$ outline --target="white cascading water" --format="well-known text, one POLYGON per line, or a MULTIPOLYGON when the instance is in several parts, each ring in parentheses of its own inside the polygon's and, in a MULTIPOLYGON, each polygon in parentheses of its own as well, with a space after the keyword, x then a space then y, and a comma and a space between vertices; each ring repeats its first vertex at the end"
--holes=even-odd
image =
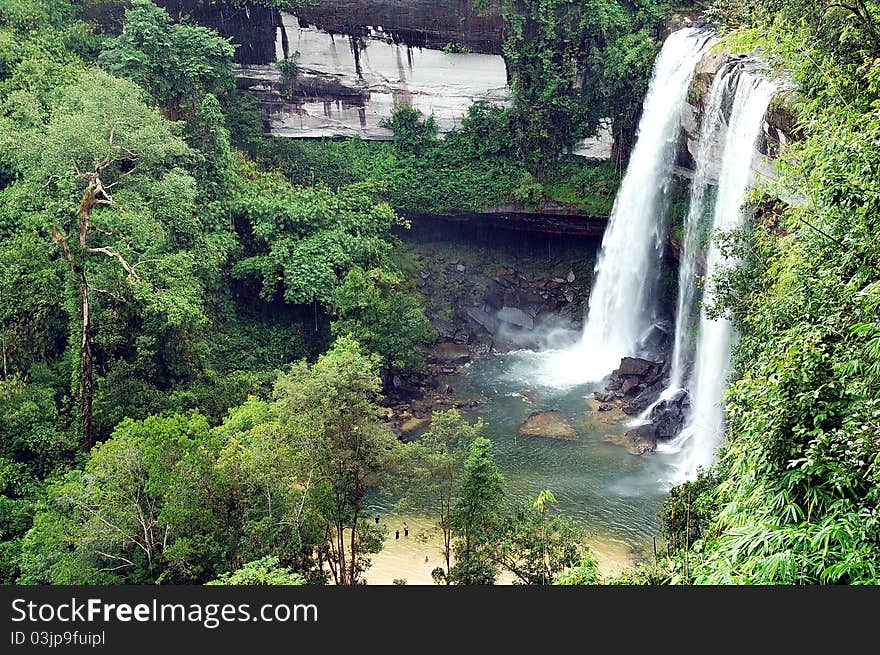
MULTIPOLYGON (((731 344, 735 335, 731 323, 726 318, 710 319, 703 308, 700 320, 694 367, 689 383, 691 407, 685 426, 677 440, 681 448, 677 470, 679 480, 694 479, 699 469, 710 466, 724 432, 723 394, 729 373, 731 344)), ((753 162, 756 156, 755 148, 769 103, 777 88, 775 84, 761 75, 746 71, 735 73, 735 92, 725 140, 724 154, 719 175, 717 196, 714 209, 712 233, 729 232, 743 226, 745 215, 742 209, 745 194, 753 179, 753 162)), ((721 251, 713 237, 706 260, 706 280, 703 305, 711 304, 713 297, 712 277, 719 271, 733 264, 721 251)))
MULTIPOLYGON (((698 276, 701 272, 698 255, 701 244, 705 244, 712 216, 707 216, 706 198, 710 183, 717 183, 718 171, 724 155, 726 122, 722 106, 737 78, 736 66, 728 65, 714 77, 702 117, 695 160, 695 170, 690 189, 688 211, 684 223, 684 231, 679 258, 678 285, 673 352, 669 383, 657 400, 643 411, 639 418, 644 424, 648 421, 655 406, 675 395, 684 385, 687 366, 693 359, 692 331, 697 327, 694 315, 700 300, 700 288, 698 276)), ((662 444, 657 448, 662 452, 679 452, 678 443, 672 444, 662 444)))
POLYGON ((684 232, 679 259, 678 290, 676 310, 675 335, 669 386, 664 395, 670 395, 682 387, 687 363, 692 360, 693 348, 689 335, 696 305, 699 300, 698 276, 700 271, 697 254, 701 243, 705 243, 706 231, 706 197, 710 181, 717 182, 717 172, 724 155, 726 121, 723 112, 723 103, 728 94, 731 84, 736 82, 736 73, 733 67, 727 67, 715 76, 702 118, 695 161, 695 171, 691 184, 688 211, 684 224, 684 232))
POLYGON ((680 116, 697 63, 715 39, 710 32, 686 27, 673 33, 667 38, 655 63, 652 77, 643 107, 635 145, 606 230, 596 268, 595 282, 591 291, 588 314, 581 339, 572 349, 558 353, 547 362, 547 377, 556 386, 567 386, 601 379, 617 367, 622 357, 635 354, 639 341, 650 326, 648 290, 655 275, 663 246, 666 193, 673 174, 675 149, 680 130, 680 116))

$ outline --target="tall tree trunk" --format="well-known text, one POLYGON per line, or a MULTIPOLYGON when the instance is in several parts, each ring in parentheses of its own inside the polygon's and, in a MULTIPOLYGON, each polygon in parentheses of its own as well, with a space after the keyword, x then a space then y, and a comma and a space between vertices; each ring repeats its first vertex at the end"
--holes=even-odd
POLYGON ((2 335, 2 354, 3 376, 4 380, 8 379, 7 356, 6 333, 5 326, 2 335))
POLYGON ((94 377, 93 370, 93 361, 91 341, 91 317, 87 283, 84 271, 80 272, 79 286, 81 305, 81 329, 80 364, 78 378, 78 399, 79 415, 82 426, 84 438, 83 444, 86 450, 90 450, 95 444, 95 436, 93 420, 94 377))
POLYGON ((357 583, 356 568, 357 559, 356 554, 357 550, 356 533, 360 508, 360 481, 356 478, 354 493, 354 502, 352 528, 350 551, 349 576, 349 584, 353 585, 357 583))

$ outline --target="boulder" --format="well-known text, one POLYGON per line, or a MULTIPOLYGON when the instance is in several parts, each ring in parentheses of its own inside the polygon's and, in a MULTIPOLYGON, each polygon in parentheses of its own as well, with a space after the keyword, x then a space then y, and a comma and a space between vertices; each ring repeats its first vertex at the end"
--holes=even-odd
POLYGON ((594 394, 595 399, 601 403, 607 403, 611 402, 617 398, 612 392, 595 391, 594 394))
POLYGON ((639 414, 645 410, 657 400, 665 388, 666 385, 658 381, 653 384, 646 386, 634 397, 628 401, 628 405, 629 409, 624 409, 629 414, 639 414))
POLYGON ((518 433, 522 436, 528 436, 559 439, 576 439, 577 435, 575 431, 569 423, 558 411, 552 410, 534 411, 528 416, 520 428, 518 433))
POLYGON ((617 371, 618 376, 637 376, 641 377, 649 374, 656 363, 652 361, 644 359, 631 357, 624 357, 617 371))
POLYGON ((497 332, 499 325, 498 319, 494 316, 477 307, 470 307, 465 312, 466 316, 471 320, 486 329, 489 333, 493 333, 497 332))
POLYGON ((527 329, 532 330, 534 326, 533 318, 517 307, 505 306, 497 313, 497 318, 501 321, 527 329))
POLYGON ((680 431, 683 426, 690 404, 689 393, 684 389, 678 391, 668 399, 662 400, 651 410, 650 418, 655 429, 656 439, 669 439, 675 437, 680 431))
POLYGON ((456 364, 462 364, 470 361, 470 351, 466 344, 462 344, 445 342, 433 346, 429 351, 429 356, 434 360, 441 363, 456 364))
POLYGON ((646 424, 629 431, 624 435, 624 443, 628 451, 632 454, 637 455, 641 455, 647 452, 655 452, 657 444, 656 430, 654 426, 650 424, 646 424))
POLYGON ((640 385, 641 383, 639 377, 631 376, 633 377, 626 377, 623 381, 620 391, 625 395, 634 395, 640 391, 640 385))

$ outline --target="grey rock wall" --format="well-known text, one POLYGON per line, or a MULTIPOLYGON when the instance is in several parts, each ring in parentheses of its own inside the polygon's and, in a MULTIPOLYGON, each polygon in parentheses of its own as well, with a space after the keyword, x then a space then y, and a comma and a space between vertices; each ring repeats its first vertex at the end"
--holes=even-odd
POLYGON ((359 136, 366 139, 391 139, 391 131, 381 126, 382 119, 389 117, 397 104, 406 104, 434 117, 441 133, 453 129, 475 101, 505 104, 509 90, 504 61, 500 55, 469 53, 449 53, 434 49, 415 47, 382 36, 382 31, 368 37, 337 35, 304 24, 295 16, 282 12, 274 43, 276 61, 296 57, 298 73, 295 79, 285 75, 274 65, 252 65, 243 67, 238 73, 239 86, 254 92, 261 99, 267 128, 275 135, 302 138, 329 138, 359 136))

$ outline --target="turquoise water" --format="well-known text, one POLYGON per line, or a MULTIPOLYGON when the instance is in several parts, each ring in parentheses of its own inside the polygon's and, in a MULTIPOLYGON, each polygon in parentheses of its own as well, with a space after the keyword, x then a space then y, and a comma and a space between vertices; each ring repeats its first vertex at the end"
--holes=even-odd
MULTIPOLYGON (((483 433, 493 441, 495 458, 505 478, 509 496, 515 500, 534 498, 542 489, 550 489, 558 501, 552 509, 573 517, 587 530, 592 542, 637 559, 650 554, 653 537, 660 538, 660 523, 657 514, 677 469, 673 455, 658 453, 633 456, 624 447, 607 441, 608 436, 621 435, 629 428, 625 422, 616 422, 607 414, 590 410, 587 400, 602 384, 587 384, 561 388, 554 385, 551 367, 558 359, 561 351, 518 351, 472 362, 459 374, 449 379, 456 395, 482 398, 481 406, 462 412, 470 421, 482 416, 487 425, 483 433), (530 412, 546 409, 558 410, 578 433, 576 441, 518 436, 518 430, 530 412)), ((372 496, 371 510, 399 521, 390 499, 372 496)))
POLYGON ((485 402, 470 415, 483 417, 487 424, 485 434, 493 440, 496 460, 506 479, 509 492, 515 498, 533 497, 543 489, 549 488, 558 500, 554 508, 577 519, 594 535, 639 549, 645 548, 653 536, 659 537, 659 521, 657 514, 670 485, 668 481, 676 470, 670 456, 659 453, 633 456, 621 446, 606 441, 608 435, 621 435, 629 428, 624 424, 607 424, 602 413, 588 411, 587 396, 602 385, 592 384, 557 389, 541 372, 551 354, 519 351, 472 363, 455 380, 455 393, 483 396, 485 402), (558 410, 578 433, 578 440, 560 440, 518 436, 518 429, 530 412, 544 409, 558 410))

